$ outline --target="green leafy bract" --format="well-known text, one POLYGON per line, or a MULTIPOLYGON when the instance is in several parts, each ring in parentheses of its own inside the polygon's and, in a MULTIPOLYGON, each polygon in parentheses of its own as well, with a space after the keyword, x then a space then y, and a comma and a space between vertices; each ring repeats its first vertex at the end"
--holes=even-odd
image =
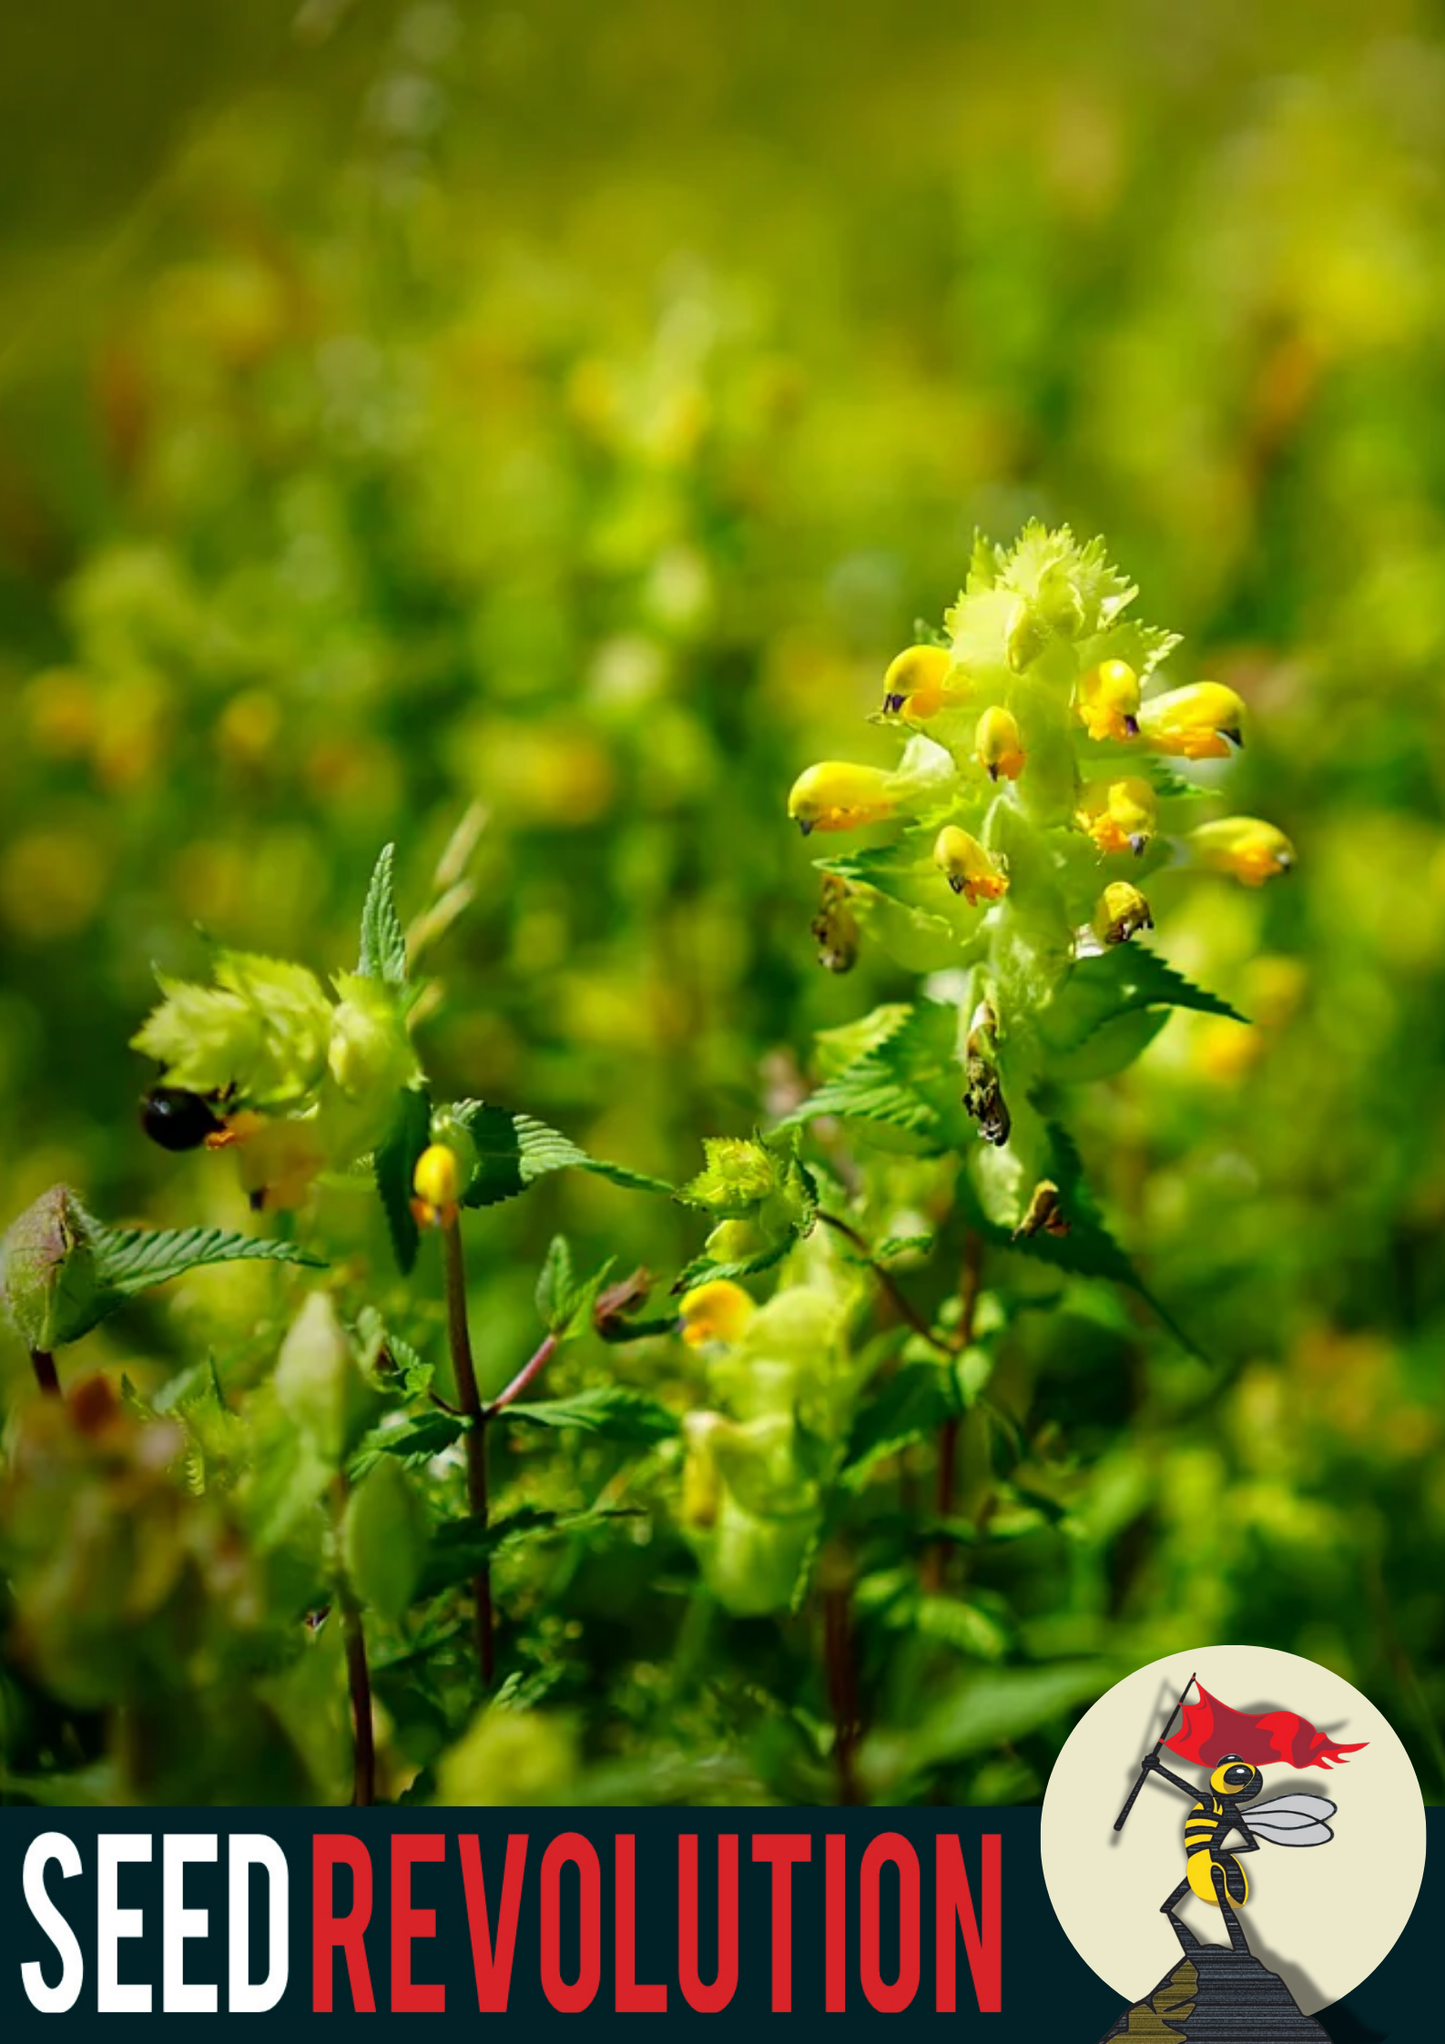
POLYGON ((362 912, 359 957, 357 971, 359 976, 378 979, 398 987, 405 987, 408 980, 408 963, 405 935, 395 901, 394 884, 395 845, 387 844, 379 854, 369 885, 362 912))
POLYGON ((517 1196, 543 1176, 565 1168, 581 1169, 625 1188, 669 1195, 674 1189, 664 1181, 622 1165, 591 1157, 569 1138, 532 1117, 488 1103, 466 1099, 451 1110, 477 1146, 477 1164, 462 1203, 478 1209, 517 1196))

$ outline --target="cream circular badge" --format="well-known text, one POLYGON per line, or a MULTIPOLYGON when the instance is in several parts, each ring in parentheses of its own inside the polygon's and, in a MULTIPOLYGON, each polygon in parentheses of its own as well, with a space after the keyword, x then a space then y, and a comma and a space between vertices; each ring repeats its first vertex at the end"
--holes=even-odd
POLYGON ((1076 1950, 1126 2004, 1109 2037, 1143 2034, 1180 2037, 1229 2035, 1265 2040, 1325 2039, 1312 2013, 1341 1999, 1380 1964, 1406 1926, 1419 1889, 1426 1855, 1422 1796, 1405 1749, 1381 1712, 1343 1678, 1299 1656, 1255 1646, 1213 1646, 1171 1655, 1126 1677, 1090 1708, 1065 1745, 1050 1777, 1042 1813, 1042 1865, 1055 1913, 1076 1950))

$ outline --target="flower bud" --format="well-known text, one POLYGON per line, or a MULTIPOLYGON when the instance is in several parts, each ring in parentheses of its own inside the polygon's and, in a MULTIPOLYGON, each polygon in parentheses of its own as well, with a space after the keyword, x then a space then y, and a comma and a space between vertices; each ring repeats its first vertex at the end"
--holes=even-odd
POLYGON ((1093 924, 1094 933, 1103 944, 1114 945, 1128 941, 1137 931, 1153 928, 1153 918, 1148 902, 1140 890, 1128 882, 1116 881, 1106 886, 1096 908, 1093 924))
POLYGON ((277 1401, 289 1419, 333 1466, 338 1466, 366 1423, 371 1400, 329 1293, 312 1291, 284 1338, 273 1378, 277 1401))
POLYGON ((1144 705, 1139 716, 1139 731, 1152 750, 1190 759, 1229 756, 1230 742, 1241 747, 1244 705, 1234 689, 1207 680, 1159 695, 1144 705))
POLYGON ((1289 839, 1277 827, 1256 818, 1230 817, 1207 823, 1190 832, 1188 841, 1199 863, 1213 870, 1232 875, 1246 885, 1256 887, 1294 867, 1295 853, 1289 839))
POLYGON ((976 906, 981 899, 992 900, 1000 898, 1008 889, 1008 879, 976 839, 959 827, 950 825, 943 828, 936 839, 933 852, 934 862, 955 893, 962 894, 970 906, 976 906))
POLYGON ((755 1302, 741 1286, 729 1280, 719 1279, 694 1288, 683 1296, 679 1311, 679 1329, 688 1345, 696 1347, 712 1343, 734 1344, 740 1340, 756 1310, 755 1302))
POLYGON ((975 739, 977 757, 992 781, 997 782, 1001 775, 1009 780, 1016 780, 1022 772, 1026 761, 1017 720, 1011 712, 999 706, 991 706, 980 716, 975 739))
POLYGON ((1011 608, 1005 627, 1005 653, 1009 666, 1016 672, 1022 672, 1042 653, 1049 640, 1049 628, 1034 606, 1025 597, 1018 597, 1011 608))
POLYGON ((1136 855, 1143 853, 1157 825, 1157 801, 1149 782, 1133 777, 1112 781, 1096 781, 1085 786, 1080 797, 1077 820, 1103 854, 1131 851, 1136 855))
POLYGON ((1141 709, 1139 680, 1135 670, 1123 660, 1111 659, 1103 662, 1079 680, 1076 693, 1076 710, 1092 739, 1128 740, 1138 735, 1141 709))
POLYGON ((445 1144, 432 1143, 423 1151, 416 1164, 413 1176, 413 1211, 419 1225, 449 1227, 456 1224, 463 1182, 460 1162, 455 1151, 445 1144))
POLYGON ((794 784, 789 796, 788 813, 806 836, 814 830, 841 831, 887 819, 895 813, 897 805, 893 792, 893 777, 882 768, 839 762, 823 762, 806 769, 794 784))
POLYGON ((46 1353, 75 1340, 95 1326, 103 1314, 94 1249, 98 1226, 71 1189, 59 1184, 42 1195, 14 1221, 0 1243, 0 1292, 21 1338, 32 1351, 46 1353))
POLYGON ((883 708, 888 713, 902 712, 906 717, 921 721, 935 715, 951 697, 956 699, 966 693, 966 687, 950 689, 946 686, 954 667, 953 653, 947 648, 924 644, 907 648, 893 659, 885 673, 883 708))

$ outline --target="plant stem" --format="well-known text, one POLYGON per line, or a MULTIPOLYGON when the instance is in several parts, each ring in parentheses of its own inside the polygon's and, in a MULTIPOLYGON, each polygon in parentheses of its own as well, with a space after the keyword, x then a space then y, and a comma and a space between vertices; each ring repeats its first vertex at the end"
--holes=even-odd
POLYGON ((824 1653, 830 1708, 834 1725, 833 1756, 840 1804, 855 1806, 862 1802, 854 1764, 855 1748, 860 1731, 849 1610, 849 1587, 845 1582, 826 1585, 823 1591, 824 1653))
POLYGON ((484 1416, 488 1418, 498 1413, 517 1399, 542 1369, 558 1346, 558 1335, 549 1333, 528 1361, 497 1397, 486 1407, 484 1416))
POLYGON ((31 1350, 30 1355, 35 1375, 42 1393, 57 1397, 62 1395, 53 1353, 41 1350, 31 1350))
MULTIPOLYGON (((369 1808, 375 1801, 375 1756, 370 1677, 361 1608, 345 1576, 344 1565, 338 1562, 337 1599, 341 1614, 354 1738, 352 1806, 369 1808)), ((338 1550, 340 1546, 349 1487, 344 1474, 338 1474, 333 1485, 333 1504, 338 1550)))
POLYGON ((868 1244, 861 1234, 842 1218, 819 1209, 818 1219, 838 1233, 855 1249, 871 1271, 903 1320, 928 1343, 943 1354, 953 1354, 952 1345, 933 1331, 925 1319, 907 1298, 890 1273, 874 1259, 868 1244))
MULTIPOLYGON (((958 1333, 958 1350, 966 1349, 973 1340, 982 1269, 982 1240, 976 1233, 966 1236, 960 1290, 961 1308, 958 1333)), ((956 1415, 951 1415, 943 1421, 939 1432, 935 1516, 946 1520, 952 1514, 960 1421, 956 1415)), ((925 1590, 936 1591, 942 1587, 948 1551, 946 1543, 938 1541, 929 1551, 924 1562, 923 1583, 925 1590)))
MULTIPOLYGON (((487 1462, 487 1411, 481 1406, 468 1326, 465 1273, 459 1222, 455 1219, 441 1230, 450 1352, 462 1413, 470 1423, 464 1435, 469 1513, 478 1531, 486 1531, 489 1513, 487 1462)), ((490 1565, 484 1559, 472 1581, 477 1655, 482 1684, 490 1688, 494 1672, 494 1644, 490 1565)))

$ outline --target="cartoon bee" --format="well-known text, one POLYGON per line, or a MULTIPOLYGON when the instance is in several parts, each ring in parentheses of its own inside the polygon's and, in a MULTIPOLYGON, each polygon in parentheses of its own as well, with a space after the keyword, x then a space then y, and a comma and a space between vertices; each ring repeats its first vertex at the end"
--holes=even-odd
POLYGON ((1249 1949, 1235 1913, 1246 1905, 1250 1885, 1236 1855, 1257 1850, 1260 1841, 1292 1847, 1325 1844, 1334 1839, 1328 1823, 1338 1806, 1324 1797, 1293 1793, 1256 1805, 1245 1818, 1239 1806, 1255 1801, 1265 1783, 1261 1770, 1231 1753, 1212 1768, 1205 1792, 1163 1766, 1154 1752, 1140 1764, 1189 1797, 1192 1806, 1184 1825, 1186 1875, 1161 1906, 1188 1949, 1187 1934, 1173 1912, 1191 1891, 1206 1903, 1223 1909, 1232 1947, 1240 1951, 1249 1949), (1223 1847, 1236 1832, 1242 1842, 1228 1852, 1223 1847))

